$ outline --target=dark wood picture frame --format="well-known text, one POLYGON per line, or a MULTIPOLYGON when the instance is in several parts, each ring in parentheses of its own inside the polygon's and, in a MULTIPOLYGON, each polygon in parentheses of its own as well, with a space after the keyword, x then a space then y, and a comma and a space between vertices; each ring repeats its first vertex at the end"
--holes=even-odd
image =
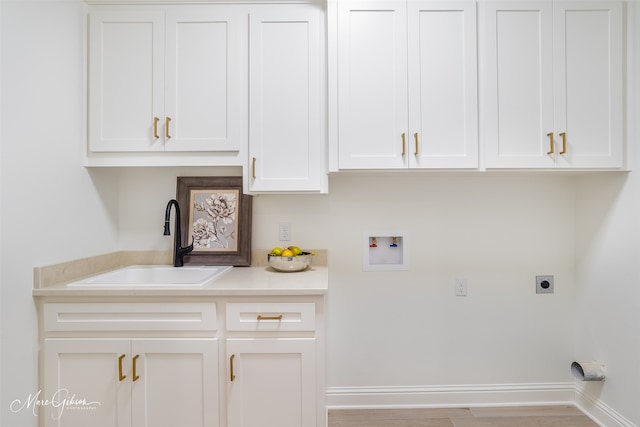
POLYGON ((177 177, 177 201, 183 214, 181 218, 182 247, 194 243, 194 250, 184 257, 184 265, 219 265, 250 266, 251 259, 252 196, 243 194, 242 177, 177 177))

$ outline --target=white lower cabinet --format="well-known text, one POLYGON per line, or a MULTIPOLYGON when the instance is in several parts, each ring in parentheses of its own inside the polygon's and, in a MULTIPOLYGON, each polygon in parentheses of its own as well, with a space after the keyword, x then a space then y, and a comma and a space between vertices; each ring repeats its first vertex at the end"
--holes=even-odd
POLYGON ((43 321, 42 387, 40 399, 50 404, 40 405, 44 413, 40 418, 42 426, 91 427, 219 427, 219 369, 218 322, 215 302, 181 302, 167 303, 152 301, 128 302, 83 302, 79 301, 44 302, 40 310, 43 321))
POLYGON ((117 302, 83 301, 83 297, 40 299, 39 310, 42 321, 41 390, 39 396, 40 427, 324 427, 326 423, 324 404, 323 323, 323 296, 271 298, 265 296, 248 300, 243 297, 202 297, 191 299, 134 298, 117 302))
POLYGON ((228 427, 316 427, 315 350, 315 339, 288 339, 284 338, 262 339, 247 339, 239 338, 227 340, 227 352, 229 364, 228 407, 228 427))
POLYGON ((288 302, 239 302, 226 304, 226 332, 227 360, 229 365, 227 393, 228 399, 228 427, 307 427, 320 426, 318 414, 322 409, 318 407, 318 384, 316 354, 318 350, 316 339, 316 306, 312 303, 288 302), (251 336, 246 335, 251 330, 251 336))
POLYGON ((78 427, 90 425, 96 427, 131 426, 131 384, 129 380, 125 382, 119 380, 116 363, 121 355, 130 355, 130 340, 56 339, 44 339, 44 370, 42 398, 54 400, 75 396, 88 402, 81 410, 68 410, 71 408, 57 408, 52 405, 46 405, 40 419, 42 426, 53 426, 78 427))
POLYGON ((44 426, 83 427, 141 426, 150 427, 176 426, 193 427, 218 426, 218 347, 216 339, 118 339, 54 338, 44 340, 44 397, 63 404, 45 405, 44 426))
POLYGON ((204 339, 200 340, 191 338, 183 340, 172 339, 166 340, 132 340, 132 359, 140 355, 137 366, 138 373, 132 373, 132 400, 137 404, 132 406, 132 416, 133 426, 155 427, 188 426, 219 426, 218 389, 218 348, 216 339, 204 339), (139 376, 137 383, 135 374, 139 376))

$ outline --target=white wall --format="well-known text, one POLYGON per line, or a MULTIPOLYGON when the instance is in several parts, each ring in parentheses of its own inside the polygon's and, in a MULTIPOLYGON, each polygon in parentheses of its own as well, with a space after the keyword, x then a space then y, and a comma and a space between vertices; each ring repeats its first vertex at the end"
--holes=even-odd
MULTIPOLYGON (((166 206, 169 200, 176 198, 176 185, 178 176, 238 176, 242 174, 241 168, 237 167, 200 168, 186 167, 184 168, 124 168, 118 172, 119 192, 119 214, 120 219, 118 232, 120 248, 131 250, 171 250, 173 246, 173 228, 170 237, 163 235, 164 218, 166 206)), ((171 217, 172 224, 175 218, 175 211, 171 210, 171 217)))
MULTIPOLYGON (((328 348, 328 383, 329 387, 529 383, 570 381, 569 364, 572 355, 571 316, 566 316, 573 296, 574 188, 572 178, 540 174, 414 174, 332 174, 329 195, 262 195, 254 197, 253 248, 269 248, 278 244, 278 222, 291 222, 293 242, 300 247, 329 249, 330 278, 328 348), (409 271, 396 272, 362 272, 363 232, 370 230, 406 230, 409 241, 409 271), (556 292, 552 295, 535 295, 534 279, 537 274, 555 274, 556 292), (468 278, 469 296, 454 297, 454 277, 468 278)), ((162 239, 159 227, 165 203, 175 192, 175 176, 186 171, 154 169, 134 169, 121 172, 120 198, 123 209, 119 222, 124 234, 139 236, 125 246, 154 248, 162 239), (152 223, 147 219, 155 215, 160 219, 152 223), (136 203, 142 193, 146 203, 136 203)), ((167 249, 172 244, 165 238, 167 249)))
POLYGON ((640 213, 638 198, 640 191, 640 181, 636 171, 625 176, 585 177, 580 179, 577 188, 577 233, 576 288, 575 307, 577 322, 573 335, 575 342, 574 359, 579 360, 598 360, 606 364, 607 379, 604 383, 584 384, 586 394, 602 402, 633 421, 635 425, 640 425, 640 414, 635 396, 640 394, 640 376, 638 372, 638 362, 640 358, 640 343, 637 338, 640 334, 640 313, 637 306, 640 296, 640 232, 638 220, 640 213))
POLYGON ((329 323, 329 386, 376 386, 531 383, 564 381, 568 379, 566 358, 570 352, 570 324, 565 312, 573 290, 573 226, 563 218, 573 218, 573 180, 541 175, 428 175, 415 174, 392 177, 383 175, 338 177, 331 180, 330 221, 326 224, 329 237, 331 284, 329 323), (410 239, 409 272, 372 273, 361 271, 361 238, 363 229, 407 229, 410 239), (554 274, 557 291, 552 295, 535 295, 535 275, 554 274), (454 297, 454 280, 457 276, 468 278, 469 296, 454 297))
POLYGON ((13 414, 9 404, 16 399, 22 400, 37 392, 37 321, 31 292, 33 283, 33 267, 116 250, 118 204, 116 171, 102 170, 88 171, 81 166, 81 152, 83 121, 83 75, 82 54, 83 2, 74 0, 18 1, 4 0, 0 2, 1 77, 1 93, 2 123, 0 165, 1 202, 0 217, 1 254, 0 273, 1 377, 0 426, 36 426, 37 419, 28 409, 13 414))
MULTIPOLYGON (((1 171, 2 163, 3 127, 2 128, 3 106, 1 101, 0 102, 0 233, 2 230, 2 223, 3 225, 2 216, 2 204, 3 180, 1 171)), ((2 100, 3 99, 2 92, 3 81, 2 76, 2 40, 2 23, 3 19, 2 6, 0 3, 0 100, 2 100)), ((2 355, 3 351, 2 338, 2 316, 0 316, 0 402, 3 402, 2 395, 3 397, 2 374, 2 355)), ((0 242, 0 307, 2 307, 2 292, 1 288, 2 284, 2 266, 3 262, 2 245, 0 242)), ((2 425, 2 421, 0 416, 0 425, 2 425)))
POLYGON ((638 170, 640 163, 640 150, 636 147, 640 137, 640 29, 637 25, 640 20, 640 3, 630 1, 627 5, 629 18, 636 24, 628 27, 630 49, 628 55, 629 68, 627 88, 628 106, 627 113, 629 150, 627 156, 634 171, 624 175, 608 174, 601 176, 586 175, 578 180, 576 190, 576 248, 576 287, 575 310, 577 315, 574 358, 586 360, 598 360, 606 364, 607 380, 603 383, 580 385, 588 397, 599 402, 600 410, 606 411, 611 409, 624 416, 635 425, 640 425, 640 409, 636 399, 640 392, 640 372, 638 368, 640 361, 640 311, 637 306, 640 299, 640 178, 638 170))

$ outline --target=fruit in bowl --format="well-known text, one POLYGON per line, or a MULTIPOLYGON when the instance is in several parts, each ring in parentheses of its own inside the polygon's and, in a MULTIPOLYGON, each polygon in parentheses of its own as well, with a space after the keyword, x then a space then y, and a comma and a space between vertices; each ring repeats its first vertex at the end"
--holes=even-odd
POLYGON ((295 272, 305 270, 310 264, 312 259, 315 254, 310 252, 306 252, 296 246, 290 246, 285 249, 278 247, 274 247, 268 255, 268 262, 271 267, 277 271, 286 272, 295 272))

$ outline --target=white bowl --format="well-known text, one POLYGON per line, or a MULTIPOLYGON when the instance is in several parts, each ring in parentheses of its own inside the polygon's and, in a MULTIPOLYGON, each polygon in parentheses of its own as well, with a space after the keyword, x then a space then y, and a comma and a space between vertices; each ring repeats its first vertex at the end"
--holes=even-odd
POLYGON ((305 270, 311 263, 312 259, 315 254, 308 252, 303 252, 299 255, 290 257, 284 256, 279 256, 268 254, 268 262, 271 267, 277 271, 284 272, 297 272, 305 270))

